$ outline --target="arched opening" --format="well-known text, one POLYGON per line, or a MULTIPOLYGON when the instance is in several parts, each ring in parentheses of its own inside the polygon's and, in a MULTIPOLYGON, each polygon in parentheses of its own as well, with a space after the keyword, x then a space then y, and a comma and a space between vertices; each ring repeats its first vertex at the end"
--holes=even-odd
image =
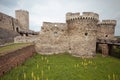
POLYGON ((17 26, 16 31, 19 32, 19 28, 17 26))
POLYGON ((23 33, 20 33, 21 36, 23 36, 23 33))
POLYGON ((85 36, 89 35, 87 34, 89 33, 85 33, 85 36))
POLYGON ((27 32, 26 35, 27 36, 28 36, 27 32))

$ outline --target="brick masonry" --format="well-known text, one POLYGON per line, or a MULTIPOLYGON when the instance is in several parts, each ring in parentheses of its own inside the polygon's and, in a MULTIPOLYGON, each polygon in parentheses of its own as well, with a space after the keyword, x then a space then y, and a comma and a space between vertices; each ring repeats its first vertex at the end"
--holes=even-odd
POLYGON ((35 54, 35 50, 34 45, 30 45, 30 46, 25 47, 21 49, 19 49, 15 51, 8 53, 2 56, 0 56, 0 76, 4 75, 5 73, 13 68, 18 66, 19 65, 20 65, 26 60, 30 57, 35 54))
MULTIPOLYGON (((99 14, 92 12, 83 12, 81 15, 78 11, 78 13, 72 13, 70 12, 66 14, 66 23, 61 23, 47 22, 43 22, 42 28, 38 36, 21 36, 15 37, 14 42, 34 42, 35 44, 36 51, 40 53, 41 54, 56 54, 66 52, 68 52, 75 56, 82 57, 80 56, 85 57, 89 56, 91 57, 95 55, 96 53, 96 40, 99 39, 110 40, 114 40, 114 33, 116 24, 116 20, 104 20, 100 21, 99 18, 99 14)), ((22 29, 28 30, 29 24, 29 14, 27 11, 23 10, 16 10, 16 19, 10 17, 6 15, 0 14, 0 25, 5 24, 5 25, 1 27, 6 27, 4 28, 11 30, 11 29, 16 31, 20 28, 18 26, 20 25, 20 27, 22 29), (19 25, 15 26, 16 25, 15 23, 19 24, 19 25), (11 25, 13 26, 15 27, 11 27, 11 25), (4 26, 9 26, 7 27, 4 26)))
MULTIPOLYGON (((47 22, 43 22, 43 24, 39 35, 35 37, 31 36, 32 37, 24 37, 24 39, 19 37, 14 38, 15 42, 34 42, 35 44, 36 51, 41 54, 56 54, 66 52, 68 52, 73 55, 79 57, 92 57, 96 55, 96 40, 99 39, 110 40, 114 40, 114 34, 116 22, 116 20, 104 20, 100 21, 99 19, 99 15, 97 13, 91 12, 83 12, 82 15, 79 13, 72 13, 70 12, 66 14, 66 23, 61 23, 47 22), (28 39, 30 40, 27 40, 28 39)), ((104 46, 102 47, 106 47, 106 48, 108 47, 104 46)))

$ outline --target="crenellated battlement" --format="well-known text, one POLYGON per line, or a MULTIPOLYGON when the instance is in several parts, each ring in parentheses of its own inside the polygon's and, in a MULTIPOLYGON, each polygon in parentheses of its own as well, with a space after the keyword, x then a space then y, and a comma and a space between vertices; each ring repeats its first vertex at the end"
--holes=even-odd
POLYGON ((29 13, 27 10, 23 10, 21 9, 19 10, 15 10, 15 12, 22 12, 29 13))
POLYGON ((99 20, 99 15, 97 13, 89 12, 83 12, 83 15, 81 16, 86 17, 91 17, 99 20))
POLYGON ((70 13, 70 12, 66 14, 66 21, 70 21, 82 19, 88 19, 97 20, 98 22, 99 19, 99 15, 97 13, 89 12, 83 12, 83 15, 80 15, 80 13, 70 13))
POLYGON ((117 21, 115 20, 102 20, 102 22, 99 22, 98 25, 103 25, 107 24, 105 25, 110 24, 108 25, 112 24, 110 25, 116 25, 117 21))

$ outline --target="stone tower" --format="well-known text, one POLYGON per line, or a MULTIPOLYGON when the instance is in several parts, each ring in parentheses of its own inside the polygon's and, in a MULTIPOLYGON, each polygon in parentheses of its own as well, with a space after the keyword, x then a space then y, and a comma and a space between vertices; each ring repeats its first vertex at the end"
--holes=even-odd
POLYGON ((111 40, 115 39, 114 38, 114 34, 115 30, 116 20, 102 20, 102 22, 99 22, 98 25, 97 35, 98 39, 111 40))
POLYGON ((96 40, 97 24, 99 19, 99 15, 95 13, 91 12, 83 12, 83 15, 80 15, 80 13, 67 13, 66 15, 66 19, 68 30, 69 42, 68 40, 69 44, 69 52, 73 55, 75 56, 90 57, 94 56, 96 52, 96 40))
POLYGON ((29 12, 24 10, 17 10, 15 11, 16 15, 16 18, 19 22, 21 26, 22 29, 29 30, 29 12))

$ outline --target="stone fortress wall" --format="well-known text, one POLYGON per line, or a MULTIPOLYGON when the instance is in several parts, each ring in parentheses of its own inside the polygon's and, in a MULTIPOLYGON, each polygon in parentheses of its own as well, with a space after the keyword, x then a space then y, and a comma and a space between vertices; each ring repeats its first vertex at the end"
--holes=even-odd
MULTIPOLYGON (((56 54, 65 52, 69 52, 71 54, 75 56, 90 57, 94 56, 96 53, 96 43, 97 39, 107 39, 113 40, 114 38, 114 33, 116 22, 116 20, 103 20, 101 23, 99 20, 99 15, 97 13, 89 12, 83 12, 81 16, 80 13, 72 13, 70 12, 66 14, 66 23, 59 23, 43 22, 43 24, 41 28, 41 30, 39 34, 36 38, 34 36, 34 42, 36 47, 36 51, 40 53, 41 54, 56 54)), ((26 40, 29 38, 27 37, 23 38, 25 39, 20 38, 22 39, 21 42, 30 41, 26 40)), ((17 39, 19 38, 16 38, 16 41, 20 42, 17 39)))
POLYGON ((24 10, 17 10, 15 11, 16 15, 16 18, 19 22, 21 26, 21 28, 25 30, 29 30, 29 12, 24 10))
MULTIPOLYGON (((81 16, 80 13, 72 13, 70 12, 66 14, 66 23, 59 23, 43 22, 43 24, 39 33, 39 35, 25 36, 19 36, 14 39, 15 43, 26 42, 34 42, 36 47, 36 51, 40 53, 41 54, 56 54, 66 52, 68 52, 73 55, 76 56, 84 57, 85 56, 91 57, 95 55, 96 53, 96 43, 97 39, 113 40, 114 38, 114 34, 116 22, 116 20, 103 20, 101 23, 99 20, 99 16, 97 13, 91 12, 83 12, 81 16)), ((22 24, 25 25, 20 27, 23 28, 26 30, 28 30, 29 22, 28 12, 24 11, 18 12, 20 11, 16 11, 16 14, 19 15, 23 15, 20 17, 21 16, 17 16, 17 19, 16 19, 19 23, 21 26, 22 24), (22 16, 22 20, 21 18, 22 16)))
POLYGON ((97 23, 99 19, 99 15, 95 13, 91 12, 84 12, 81 16, 80 13, 67 13, 66 16, 67 20, 66 18, 68 28, 69 40, 71 53, 76 56, 94 56, 96 52, 96 37, 97 27, 97 23), (71 15, 73 16, 68 16, 71 15))
POLYGON ((95 55, 96 53, 96 40, 99 39, 106 39, 113 40, 114 38, 114 34, 116 22, 116 20, 103 20, 101 23, 99 20, 99 15, 97 13, 89 12, 83 12, 83 13, 81 16, 80 13, 67 13, 66 16, 66 23, 63 24, 67 25, 63 28, 62 24, 59 23, 55 24, 56 23, 49 23, 44 22, 42 28, 41 32, 40 33, 39 40, 37 40, 36 44, 36 48, 38 51, 39 52, 43 54, 53 53, 57 53, 68 52, 75 56, 80 56, 84 57, 85 56, 90 57, 95 55), (58 24, 58 28, 57 30, 57 25, 58 24), (62 27, 62 31, 61 29, 62 27), (105 32, 102 32, 103 31, 105 32), (61 33, 63 34, 60 34, 61 33), (106 35, 108 36, 105 36, 106 35))
POLYGON ((3 28, 4 29, 16 31, 16 27, 19 26, 18 20, 17 20, 14 18, 3 13, 0 13, 0 28, 3 28))
POLYGON ((43 22, 43 25, 41 31, 39 35, 39 40, 38 40, 34 43, 36 43, 36 48, 37 52, 39 52, 43 54, 47 54, 62 53, 68 51, 68 38, 67 31, 67 27, 66 23, 57 23, 43 22))
POLYGON ((108 39, 113 40, 116 39, 114 37, 116 22, 117 24, 116 20, 101 20, 103 21, 98 23, 98 25, 97 29, 98 27, 97 32, 97 38, 99 39, 101 39, 110 40, 108 39))
MULTIPOLYGON (((22 35, 23 37, 23 35, 27 35, 28 37, 28 33, 30 35, 36 35, 38 34, 33 31, 29 30, 29 12, 24 10, 17 10, 15 11, 16 15, 16 18, 14 18, 5 14, 0 12, 0 45, 4 45, 6 43, 10 43, 14 41, 14 37, 22 35)), ((20 41, 19 38, 18 40, 20 41)), ((23 38, 22 36, 21 38, 23 38)))
POLYGON ((14 41, 14 37, 19 35, 17 32, 17 27, 19 27, 19 23, 18 20, 17 20, 14 18, 5 14, 0 12, 0 45, 2 45, 6 43, 9 43, 14 41))
POLYGON ((6 29, 12 31, 16 31, 17 32, 19 30, 29 30, 29 15, 28 11, 22 10, 18 10, 14 11, 16 12, 16 18, 14 18, 5 14, 0 12, 0 28, 6 29))

